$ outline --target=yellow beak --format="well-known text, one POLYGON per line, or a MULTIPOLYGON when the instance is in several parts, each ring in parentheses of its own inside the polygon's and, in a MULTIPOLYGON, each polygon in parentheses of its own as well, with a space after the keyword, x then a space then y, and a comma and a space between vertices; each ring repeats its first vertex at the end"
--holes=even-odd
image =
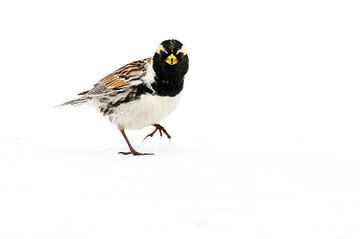
POLYGON ((170 55, 166 58, 165 62, 170 65, 174 65, 178 63, 178 59, 172 54, 170 55))

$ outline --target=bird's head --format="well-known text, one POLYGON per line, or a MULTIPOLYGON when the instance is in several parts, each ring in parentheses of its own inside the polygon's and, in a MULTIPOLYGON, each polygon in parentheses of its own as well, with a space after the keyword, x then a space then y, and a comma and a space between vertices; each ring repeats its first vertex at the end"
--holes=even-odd
POLYGON ((183 77, 187 73, 188 69, 189 60, 185 48, 182 43, 174 39, 166 40, 161 43, 158 47, 153 57, 153 67, 155 72, 158 76, 168 78, 172 78, 183 77))

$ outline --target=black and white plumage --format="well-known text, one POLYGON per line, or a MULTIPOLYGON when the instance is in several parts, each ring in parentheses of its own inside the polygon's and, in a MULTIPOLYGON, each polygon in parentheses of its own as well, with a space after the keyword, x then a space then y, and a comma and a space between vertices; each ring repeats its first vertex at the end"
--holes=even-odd
POLYGON ((151 125, 155 125, 155 130, 146 137, 153 136, 156 131, 166 134, 170 139, 170 135, 167 132, 158 122, 170 114, 173 109, 178 105, 183 87, 184 81, 184 77, 188 70, 189 59, 183 44, 176 40, 166 40, 159 45, 153 57, 132 62, 111 73, 95 84, 91 90, 80 93, 81 97, 77 99, 66 102, 61 105, 78 105, 87 104, 96 108, 113 123, 118 127, 125 139, 129 147, 130 151, 122 154, 145 155, 136 151, 132 146, 125 133, 125 129, 140 129, 151 125))

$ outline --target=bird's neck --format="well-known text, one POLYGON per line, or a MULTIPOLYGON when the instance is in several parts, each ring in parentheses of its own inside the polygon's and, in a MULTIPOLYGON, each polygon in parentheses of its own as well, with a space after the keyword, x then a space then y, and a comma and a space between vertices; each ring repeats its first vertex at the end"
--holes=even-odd
POLYGON ((163 77, 159 76, 161 77, 155 77, 155 81, 152 85, 152 87, 158 95, 163 96, 168 96, 172 97, 177 95, 182 91, 184 82, 184 77, 174 77, 176 78, 163 77))

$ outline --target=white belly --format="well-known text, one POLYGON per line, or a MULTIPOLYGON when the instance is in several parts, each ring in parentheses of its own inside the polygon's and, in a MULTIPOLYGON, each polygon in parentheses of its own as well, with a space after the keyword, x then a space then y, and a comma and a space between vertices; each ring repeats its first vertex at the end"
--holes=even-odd
POLYGON ((109 116, 110 121, 117 125, 119 128, 128 129, 139 129, 157 123, 166 117, 175 109, 178 104, 182 94, 180 94, 174 97, 165 97, 150 95, 143 95, 137 100, 128 103, 122 104, 115 109, 114 113, 109 116))

